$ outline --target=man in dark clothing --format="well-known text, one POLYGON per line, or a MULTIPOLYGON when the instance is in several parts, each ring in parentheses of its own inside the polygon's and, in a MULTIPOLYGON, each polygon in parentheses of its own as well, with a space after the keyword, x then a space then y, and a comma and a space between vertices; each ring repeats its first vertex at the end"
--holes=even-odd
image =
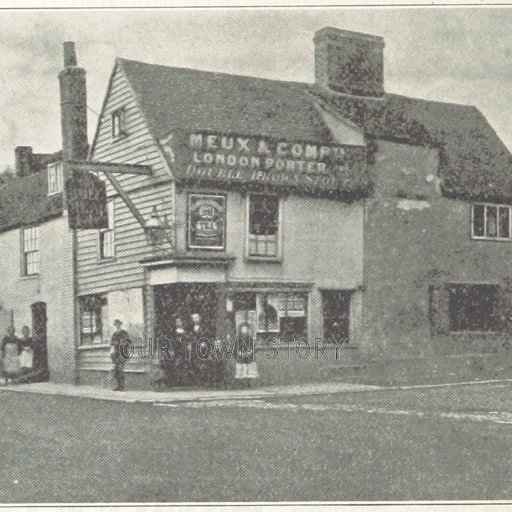
POLYGON ((215 365, 214 342, 212 334, 202 321, 201 316, 197 313, 193 313, 191 316, 192 323, 191 336, 194 341, 193 346, 193 355, 199 375, 200 380, 199 385, 207 387, 212 386, 215 382, 215 365))
POLYGON ((171 354, 173 357, 168 365, 169 377, 168 382, 169 380, 170 385, 179 385, 188 384, 187 380, 189 376, 191 364, 191 341, 185 329, 184 323, 180 317, 176 317, 174 330, 171 342, 172 349, 171 354))
POLYGON ((113 364, 113 375, 117 385, 112 389, 115 391, 120 391, 124 390, 125 383, 124 368, 127 357, 127 348, 125 345, 131 343, 128 332, 122 328, 122 321, 117 318, 114 322, 115 330, 111 338, 111 347, 110 354, 113 364))

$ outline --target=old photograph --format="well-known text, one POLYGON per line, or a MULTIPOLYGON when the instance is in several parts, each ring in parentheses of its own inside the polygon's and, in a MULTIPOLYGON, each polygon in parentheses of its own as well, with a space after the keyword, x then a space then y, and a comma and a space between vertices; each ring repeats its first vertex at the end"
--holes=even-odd
POLYGON ((229 7, 201 6, 0 9, 0 496, 1 504, 228 504, 462 502, 512 502, 512 7, 359 7, 333 6, 229 7))

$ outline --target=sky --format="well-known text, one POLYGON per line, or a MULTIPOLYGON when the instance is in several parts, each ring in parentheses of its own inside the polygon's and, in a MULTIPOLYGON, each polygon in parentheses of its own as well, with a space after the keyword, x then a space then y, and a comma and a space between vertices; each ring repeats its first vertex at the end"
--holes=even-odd
POLYGON ((278 79, 310 82, 314 80, 313 37, 316 30, 327 26, 379 35, 385 38, 384 63, 386 91, 427 99, 475 105, 482 111, 506 145, 512 150, 512 36, 512 7, 438 8, 315 8, 246 9, 178 8, 164 9, 0 10, 0 170, 14 162, 14 148, 19 145, 31 145, 35 152, 53 152, 61 147, 58 80, 58 73, 62 66, 62 41, 75 41, 79 65, 87 70, 89 136, 92 140, 111 71, 117 56, 146 62, 278 79))

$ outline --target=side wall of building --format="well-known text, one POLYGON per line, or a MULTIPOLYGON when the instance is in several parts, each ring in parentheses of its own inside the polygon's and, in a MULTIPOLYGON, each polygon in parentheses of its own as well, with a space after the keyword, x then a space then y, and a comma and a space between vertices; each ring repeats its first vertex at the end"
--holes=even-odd
POLYGON ((367 351, 379 356, 394 357, 486 351, 493 344, 502 340, 502 335, 490 333, 447 333, 442 336, 432 334, 430 299, 430 286, 451 283, 484 283, 504 285, 509 275, 512 255, 512 242, 476 241, 471 239, 471 207, 470 202, 446 198, 440 192, 438 172, 439 158, 437 150, 378 140, 375 166, 372 170, 375 181, 375 193, 365 201, 364 246, 364 286, 363 301, 364 335, 361 342, 367 351))
POLYGON ((21 272, 21 230, 15 229, 0 234, 0 252, 3 256, 0 260, 0 295, 2 309, 12 311, 16 334, 20 337, 22 325, 28 325, 32 330, 32 305, 41 302, 46 303, 48 361, 51 380, 57 382, 74 382, 75 372, 75 356, 73 290, 72 235, 64 216, 44 223, 39 226, 40 272, 38 276, 22 277, 21 272))

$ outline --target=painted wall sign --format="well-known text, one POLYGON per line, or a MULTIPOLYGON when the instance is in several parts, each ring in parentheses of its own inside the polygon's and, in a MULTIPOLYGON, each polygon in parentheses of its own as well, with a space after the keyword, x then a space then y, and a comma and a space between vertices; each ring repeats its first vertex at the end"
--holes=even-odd
POLYGON ((225 246, 226 204, 226 197, 222 195, 198 194, 189 194, 188 199, 188 245, 189 249, 201 249, 224 250, 225 246))
POLYGON ((366 148, 362 146, 346 146, 300 141, 289 141, 264 137, 226 134, 202 131, 203 132, 177 132, 160 141, 165 155, 173 154, 172 166, 182 178, 200 181, 214 181, 248 183, 257 183, 303 189, 338 190, 348 190, 358 185, 354 181, 360 178, 364 180, 366 167, 366 148))
POLYGON ((108 228, 108 220, 106 186, 104 182, 89 172, 85 171, 73 171, 72 175, 66 182, 65 187, 67 203, 69 227, 75 229, 101 229, 108 228))

